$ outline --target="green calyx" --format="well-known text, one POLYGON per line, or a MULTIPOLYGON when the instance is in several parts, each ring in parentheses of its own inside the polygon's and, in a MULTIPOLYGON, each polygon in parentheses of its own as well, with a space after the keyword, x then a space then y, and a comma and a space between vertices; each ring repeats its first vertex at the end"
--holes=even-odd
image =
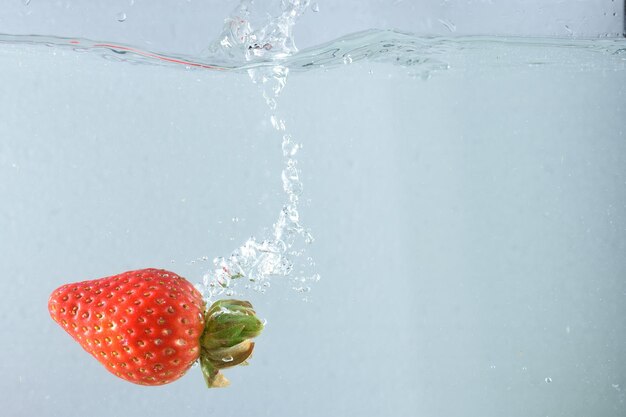
POLYGON ((247 364, 246 360, 251 356, 255 344, 250 340, 259 335, 264 327, 262 322, 257 316, 251 304, 247 301, 228 299, 217 301, 205 312, 205 328, 200 340, 201 349, 200 364, 208 388, 228 386, 229 382, 219 371, 225 368, 247 364))

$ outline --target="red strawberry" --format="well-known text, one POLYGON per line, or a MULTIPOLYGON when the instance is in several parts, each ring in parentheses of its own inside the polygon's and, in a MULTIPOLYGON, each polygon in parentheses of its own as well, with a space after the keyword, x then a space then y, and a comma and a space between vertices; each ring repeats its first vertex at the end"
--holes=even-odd
POLYGON ((51 317, 69 333, 84 349, 90 353, 111 372, 122 379, 142 385, 162 385, 180 378, 199 357, 208 387, 225 386, 228 382, 219 373, 219 369, 236 365, 245 361, 251 355, 254 345, 249 339, 258 336, 263 326, 248 301, 224 300, 216 302, 207 312, 201 295, 190 282, 172 272, 154 269, 144 269, 99 279, 64 285, 53 292, 49 300, 48 306, 51 317))

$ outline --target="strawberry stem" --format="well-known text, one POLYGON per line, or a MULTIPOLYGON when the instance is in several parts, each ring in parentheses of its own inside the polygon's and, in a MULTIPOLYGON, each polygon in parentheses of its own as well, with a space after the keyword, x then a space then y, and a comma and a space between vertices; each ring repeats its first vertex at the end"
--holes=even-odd
POLYGON ((244 365, 254 349, 254 343, 250 340, 259 335, 263 328, 263 324, 256 314, 251 304, 247 301, 228 299, 219 300, 212 304, 205 314, 205 328, 200 340, 201 349, 200 364, 208 388, 228 386, 229 382, 220 372, 219 370, 241 364, 244 365))

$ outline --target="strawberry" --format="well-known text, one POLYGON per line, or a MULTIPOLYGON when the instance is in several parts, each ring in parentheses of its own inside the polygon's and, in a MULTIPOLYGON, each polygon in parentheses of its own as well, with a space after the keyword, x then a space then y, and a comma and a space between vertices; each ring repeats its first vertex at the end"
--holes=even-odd
POLYGON ((54 291, 50 297, 48 307, 51 317, 87 351, 115 375, 130 382, 143 385, 160 385, 169 383, 181 377, 199 358, 206 383, 209 387, 226 386, 229 382, 219 373, 220 369, 244 363, 251 354, 255 344, 250 339, 258 335, 263 327, 249 302, 234 300, 221 300, 214 303, 207 311, 201 295, 190 282, 172 272, 155 269, 142 269, 99 279, 63 285, 54 291))

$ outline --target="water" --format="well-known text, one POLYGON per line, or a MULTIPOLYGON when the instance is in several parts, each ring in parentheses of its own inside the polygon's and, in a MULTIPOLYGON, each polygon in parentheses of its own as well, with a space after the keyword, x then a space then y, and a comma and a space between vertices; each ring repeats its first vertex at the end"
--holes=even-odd
POLYGON ((3 405, 9 415, 274 415, 619 416, 624 414, 626 263, 626 42, 620 39, 570 40, 511 38, 427 38, 387 31, 367 31, 286 56, 281 48, 239 49, 245 56, 226 53, 193 57, 163 55, 78 39, 4 37, 0 52, 0 218, 2 265, 0 331, 6 357, 1 361, 3 405), (284 220, 294 230, 284 247, 262 258, 271 263, 269 272, 244 263, 245 279, 215 295, 239 294, 251 300, 267 324, 248 367, 229 370, 229 389, 206 391, 197 367, 175 384, 153 389, 131 385, 107 374, 49 320, 44 307, 50 291, 62 283, 149 266, 171 268, 207 289, 218 278, 213 261, 231 263, 230 254, 264 244, 275 249, 281 216, 294 203, 298 222, 284 220), (289 272, 272 270, 286 258, 293 266, 289 272), (297 162, 297 181, 290 180, 290 159, 297 162), (296 204, 288 191, 299 185, 296 204), (304 230, 316 238, 309 244, 304 230))

